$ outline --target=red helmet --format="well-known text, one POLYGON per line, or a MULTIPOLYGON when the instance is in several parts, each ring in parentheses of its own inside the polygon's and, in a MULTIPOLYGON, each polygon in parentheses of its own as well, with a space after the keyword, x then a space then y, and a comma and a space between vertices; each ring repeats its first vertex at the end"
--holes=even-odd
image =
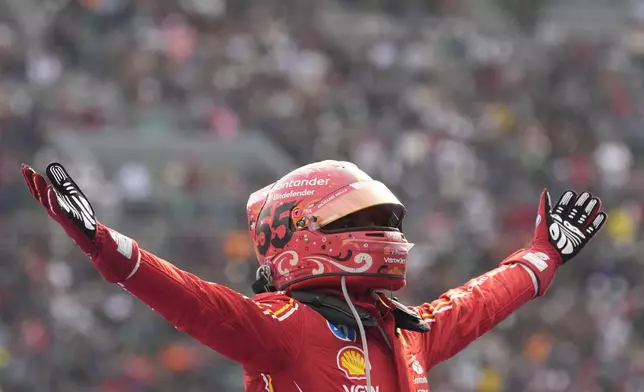
POLYGON ((384 184, 371 178, 352 163, 328 160, 307 165, 293 171, 278 181, 252 194, 249 198, 247 206, 249 230, 262 271, 276 290, 299 289, 306 287, 340 287, 340 277, 346 276, 348 286, 353 288, 398 290, 404 286, 408 252, 413 245, 406 240, 402 232, 402 222, 406 211, 403 205, 384 184))

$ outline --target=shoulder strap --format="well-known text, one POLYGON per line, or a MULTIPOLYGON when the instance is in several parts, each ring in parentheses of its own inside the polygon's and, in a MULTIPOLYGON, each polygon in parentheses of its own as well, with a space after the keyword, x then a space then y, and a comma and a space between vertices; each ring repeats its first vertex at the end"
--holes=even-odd
POLYGON ((402 329, 424 333, 430 330, 429 324, 416 314, 411 311, 404 305, 394 299, 391 299, 391 303, 396 306, 392 312, 396 323, 396 327, 402 329))

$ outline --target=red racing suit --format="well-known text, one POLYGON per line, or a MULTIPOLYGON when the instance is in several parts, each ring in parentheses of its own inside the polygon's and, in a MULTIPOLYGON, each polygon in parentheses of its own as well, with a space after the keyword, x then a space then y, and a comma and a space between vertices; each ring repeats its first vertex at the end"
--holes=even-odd
MULTIPOLYGON (((252 392, 366 392, 364 356, 359 336, 353 329, 330 324, 319 313, 281 292, 260 294, 251 299, 224 286, 202 280, 139 248, 135 242, 114 232, 111 241, 108 235, 99 256, 94 258, 94 263, 108 281, 118 284, 145 303, 175 326, 200 342, 243 366, 246 390, 252 392)), ((540 277, 522 264, 514 264, 516 253, 504 261, 503 265, 457 288, 448 291, 435 301, 410 308, 430 325, 430 332, 422 333, 396 329, 393 318, 388 311, 387 298, 373 299, 371 304, 356 298, 356 304, 379 314, 382 319, 379 326, 366 329, 371 366, 372 392, 428 392, 427 371, 438 363, 451 357, 538 294, 545 292, 540 282, 549 283, 557 266, 551 268, 547 278, 540 277)))

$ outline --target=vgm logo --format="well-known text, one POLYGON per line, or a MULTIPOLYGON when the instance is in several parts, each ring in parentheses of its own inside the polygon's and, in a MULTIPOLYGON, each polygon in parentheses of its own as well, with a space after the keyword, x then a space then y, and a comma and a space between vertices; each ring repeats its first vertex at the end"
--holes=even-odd
MULTIPOLYGON (((348 385, 343 385, 343 391, 346 392, 368 392, 368 390, 366 386, 358 385, 346 386, 348 385)), ((379 392, 379 386, 371 386, 371 392, 379 392)))

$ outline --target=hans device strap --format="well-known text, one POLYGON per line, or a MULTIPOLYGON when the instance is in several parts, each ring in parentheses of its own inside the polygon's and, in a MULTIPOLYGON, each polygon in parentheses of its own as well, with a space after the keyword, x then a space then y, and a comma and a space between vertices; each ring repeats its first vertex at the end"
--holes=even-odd
MULTIPOLYGON (((347 303, 343 300, 328 294, 312 292, 293 291, 288 293, 288 295, 321 314, 325 319, 334 324, 339 325, 345 325, 350 327, 357 328, 357 323, 347 303)), ((430 330, 429 325, 418 316, 410 311, 403 305, 395 301, 391 302, 397 307, 391 310, 394 317, 397 328, 418 332, 427 332, 430 330)), ((377 325, 377 320, 365 310, 359 307, 355 307, 364 327, 372 327, 377 325)))

